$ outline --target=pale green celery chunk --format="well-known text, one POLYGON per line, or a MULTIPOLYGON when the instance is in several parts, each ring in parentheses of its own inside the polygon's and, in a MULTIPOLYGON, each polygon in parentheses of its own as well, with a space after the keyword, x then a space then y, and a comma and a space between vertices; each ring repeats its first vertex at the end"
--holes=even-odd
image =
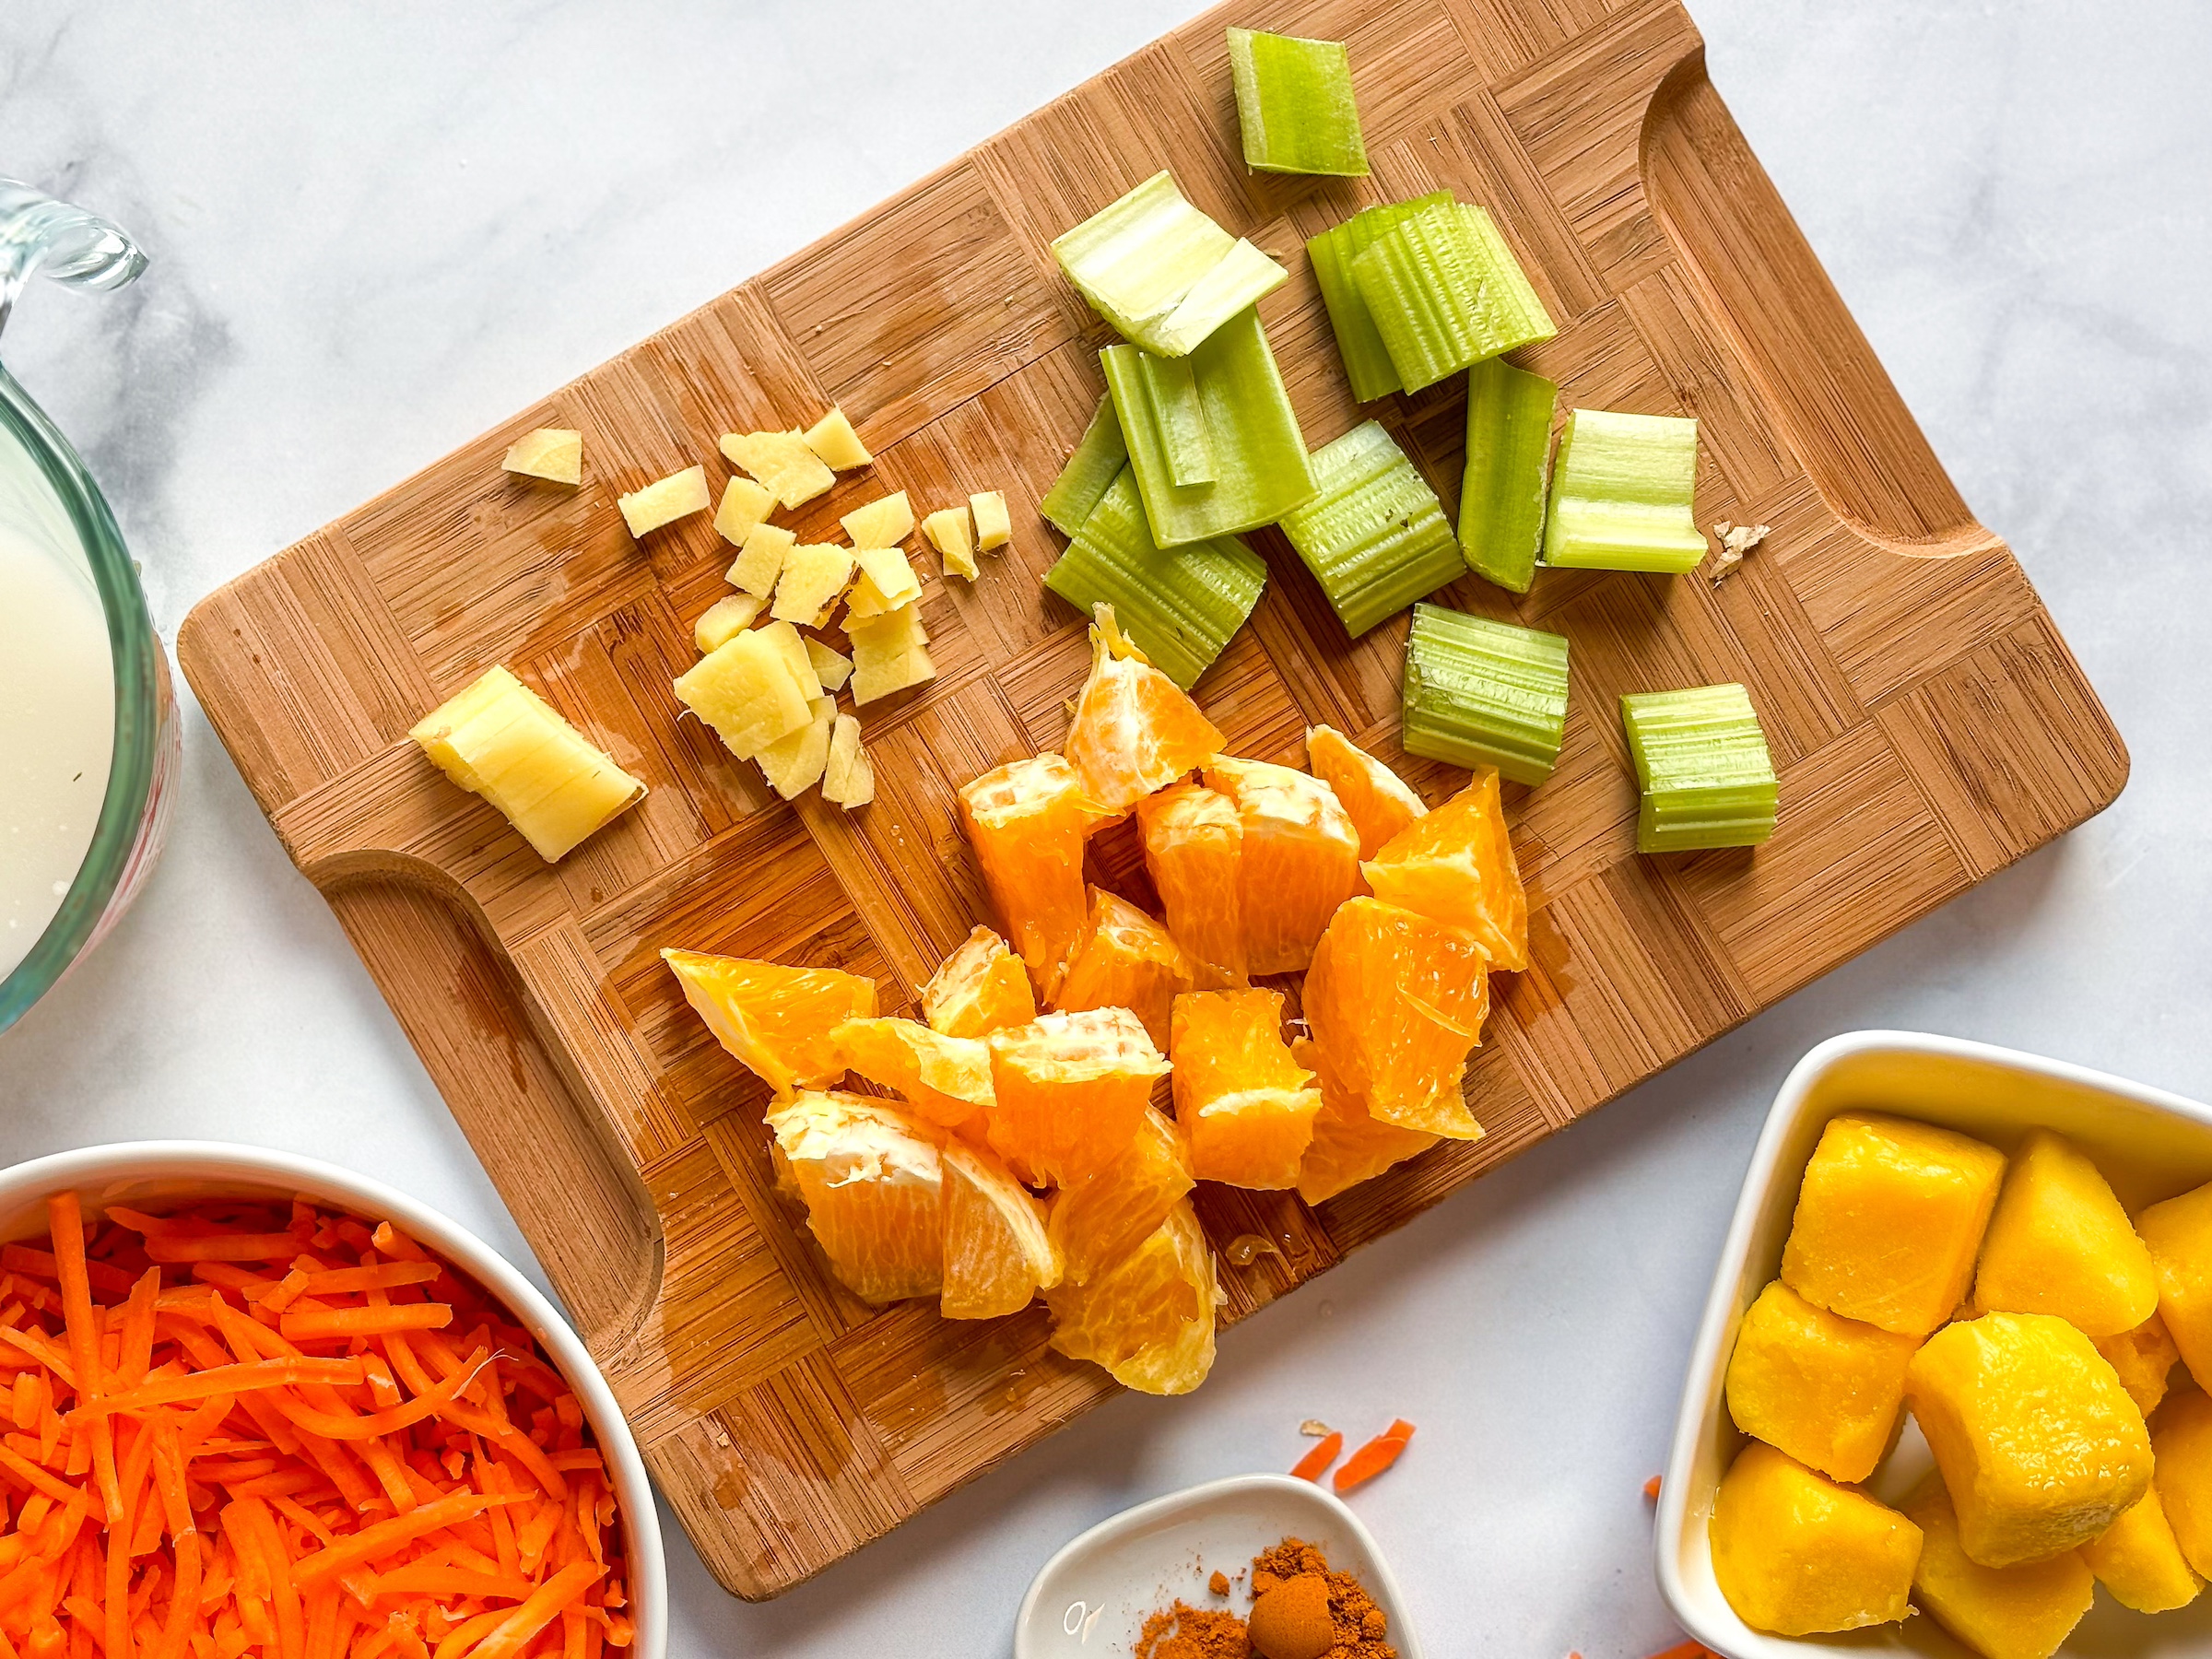
POLYGON ((1212 480, 1186 484, 1177 482, 1174 442, 1154 416, 1145 354, 1131 345, 1106 347, 1100 358, 1152 537, 1164 547, 1209 539, 1270 524, 1313 496, 1316 487, 1302 435, 1255 310, 1246 309, 1191 354, 1188 365, 1197 405, 1203 415, 1212 480))
POLYGON ((1696 466, 1696 419, 1577 408, 1570 417, 1560 439, 1551 489, 1543 559, 1551 566, 1683 573, 1694 569, 1709 552, 1692 510, 1696 466))
POLYGON ((1186 355, 1231 318, 1288 280, 1288 270, 1247 240, 1239 239, 1215 266, 1194 285, 1154 332, 1159 344, 1147 343, 1149 349, 1167 355, 1186 355))
POLYGON ((1127 453, 1111 396, 1103 394, 1087 428, 1050 489, 1038 505, 1041 515, 1067 536, 1074 536, 1105 491, 1127 464, 1127 453))
POLYGON ((1562 741, 1568 700, 1568 641, 1561 636, 1500 623, 1428 604, 1415 605, 1405 666, 1401 745, 1406 752, 1468 767, 1494 765, 1505 778, 1538 785, 1551 774, 1562 741))
POLYGON ((1309 239, 1307 249, 1355 398, 1364 403, 1401 389, 1401 382, 1351 274, 1351 261, 1385 231, 1417 211, 1453 201, 1445 190, 1403 202, 1370 207, 1326 231, 1309 239))
POLYGON ((1456 203, 1425 207, 1387 229, 1351 261, 1351 273, 1405 390, 1417 391, 1477 362, 1556 335, 1554 324, 1485 209, 1456 203))
POLYGON ((1217 657, 1255 606, 1265 582, 1265 562, 1237 538, 1228 536, 1164 550, 1152 539, 1130 469, 1124 469, 1100 500, 1070 546, 1045 576, 1045 584, 1088 616, 1099 602, 1112 603, 1121 628, 1159 668, 1186 690, 1217 657))
POLYGON ((1468 569, 1494 583, 1516 594, 1528 592, 1545 535, 1547 459, 1558 390, 1556 382, 1492 358, 1469 370, 1465 461, 1457 535, 1468 569))
POLYGON ((1777 816, 1778 786, 1767 743, 1746 688, 1738 683, 1623 696, 1620 708, 1641 794, 1638 824, 1638 851, 1652 853, 1764 843, 1772 834, 1777 816))
POLYGON ((1209 483, 1216 477, 1206 413, 1189 358, 1163 358, 1139 351, 1135 359, 1150 418, 1165 450, 1172 480, 1178 487, 1209 483))
POLYGON ((1414 601, 1457 579, 1466 568, 1438 498, 1421 474, 1380 425, 1371 419, 1318 451, 1312 459, 1321 493, 1280 520, 1280 527, 1319 582, 1349 635, 1356 637, 1414 601))
POLYGON ((1163 170, 1053 241, 1052 249, 1064 272, 1097 310, 1125 337, 1160 355, 1178 356, 1192 350, 1218 325, 1285 279, 1288 273, 1248 242, 1241 242, 1182 196, 1170 173, 1163 170))
POLYGON ((1369 171, 1346 47, 1341 43, 1230 28, 1226 32, 1244 155, 1248 167, 1260 171, 1341 176, 1365 176, 1369 171))

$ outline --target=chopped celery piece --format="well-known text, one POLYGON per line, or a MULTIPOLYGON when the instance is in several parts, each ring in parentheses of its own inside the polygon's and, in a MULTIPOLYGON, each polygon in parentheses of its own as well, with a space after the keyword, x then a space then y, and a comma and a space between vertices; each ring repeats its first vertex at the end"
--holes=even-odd
POLYGON ((1349 635, 1357 637, 1387 617, 1464 574, 1465 566, 1441 503, 1427 481, 1380 425, 1371 419, 1318 451, 1312 457, 1321 493, 1280 520, 1281 528, 1319 582, 1349 635))
POLYGON ((1346 49, 1342 43, 1229 28, 1227 37, 1245 160, 1250 169, 1260 171, 1360 177, 1370 172, 1346 49))
POLYGON ((1387 229, 1351 261, 1351 274, 1405 390, 1417 391, 1486 359, 1554 335, 1558 330, 1485 208, 1453 202, 1423 207, 1387 229))
POLYGON ((1406 752, 1465 766, 1494 765, 1504 777, 1531 785, 1542 783, 1552 771, 1562 739, 1568 700, 1568 641, 1561 636, 1500 623, 1427 604, 1414 606, 1405 671, 1402 746, 1406 752))
POLYGON ((1071 282, 1124 337, 1165 357, 1191 351, 1221 324, 1288 278, 1288 271, 1247 242, 1239 241, 1182 196, 1169 172, 1163 170, 1052 242, 1053 255, 1071 282))
POLYGON ((1453 201, 1450 192, 1442 191, 1398 203, 1372 206, 1308 241, 1307 248, 1356 400, 1367 402, 1401 389, 1401 381, 1351 274, 1351 262, 1385 231, 1417 211, 1453 201))
POLYGON ((1709 551, 1693 514, 1697 424, 1694 418, 1577 409, 1571 415, 1560 439, 1552 485, 1544 559, 1553 566, 1682 573, 1696 568, 1709 551))
POLYGON ((1111 396, 1102 395, 1087 429, 1040 505, 1041 515, 1069 537, 1076 535, 1111 484, 1127 464, 1127 452, 1111 396))
POLYGON ((1649 853, 1759 844, 1771 837, 1776 823, 1778 787, 1766 740, 1746 688, 1738 683, 1623 696, 1620 708, 1641 794, 1638 823, 1638 851, 1649 853))
POLYGON ((1102 497, 1065 552, 1045 575, 1045 584, 1088 616, 1099 602, 1112 603, 1123 629, 1158 667, 1186 690, 1216 658, 1255 606, 1265 581, 1265 563, 1237 538, 1223 537, 1163 550, 1152 538, 1131 471, 1125 468, 1102 497))
POLYGON ((1164 449, 1172 483, 1180 487, 1213 482, 1216 476, 1206 418, 1189 357, 1163 358, 1139 351, 1134 354, 1150 419, 1164 449))
POLYGON ((1468 569, 1496 584, 1516 594, 1528 592, 1545 534, 1547 459, 1558 390, 1557 383, 1493 358, 1469 370, 1465 462, 1457 536, 1468 569))
POLYGON ((1185 428, 1164 429, 1154 407, 1152 359, 1134 346, 1117 345, 1101 352, 1101 360, 1152 536, 1162 547, 1209 539, 1269 524, 1314 496, 1316 486, 1301 432, 1255 311, 1246 309, 1189 356, 1193 416, 1204 428, 1209 481, 1180 483, 1178 473, 1194 464, 1177 439, 1185 428))

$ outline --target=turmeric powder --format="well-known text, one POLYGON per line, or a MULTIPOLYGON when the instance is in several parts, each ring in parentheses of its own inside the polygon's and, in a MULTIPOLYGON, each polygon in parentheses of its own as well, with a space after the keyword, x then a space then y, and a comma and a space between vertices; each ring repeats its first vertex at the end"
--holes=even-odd
MULTIPOLYGON (((1253 1559, 1248 1585, 1253 1599, 1250 1615, 1195 1607, 1179 1599, 1147 1617, 1135 1645, 1135 1659, 1397 1659, 1397 1651, 1388 1641, 1388 1618, 1353 1574, 1331 1570, 1322 1550, 1311 1543, 1288 1537, 1253 1559)), ((1228 1588, 1227 1576, 1216 1571, 1207 1583, 1217 1595, 1228 1588)))

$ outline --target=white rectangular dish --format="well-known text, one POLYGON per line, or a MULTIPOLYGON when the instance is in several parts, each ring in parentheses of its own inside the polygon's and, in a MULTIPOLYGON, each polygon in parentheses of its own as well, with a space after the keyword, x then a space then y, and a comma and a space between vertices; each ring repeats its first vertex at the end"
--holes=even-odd
MULTIPOLYGON (((2099 1165, 2130 1212, 2212 1180, 2212 1107, 2078 1066, 1971 1041, 1915 1033, 1866 1031, 1835 1037, 1811 1050, 1792 1071, 1776 1098, 1753 1157, 1720 1259, 1691 1358, 1655 1519, 1654 1546, 1660 1587, 1686 1632, 1729 1659, 1805 1659, 1817 1653, 1971 1659, 1971 1654, 1923 1616, 1891 1627, 1824 1637, 1785 1638, 1756 1632, 1735 1615, 1713 1580, 1707 1524, 1716 1487, 1746 1439, 1730 1418, 1724 1398, 1725 1371, 1744 1312, 1777 1274, 1805 1167, 1828 1119, 1846 1110, 1878 1110, 1958 1130, 2010 1151, 2029 1128, 2047 1126, 2073 1139, 2099 1165)), ((2194 1659, 2212 1652, 2212 1592, 2181 1612, 2148 1618, 2120 1607, 2100 1589, 2096 1606, 2060 1652, 2076 1659, 2194 1659)), ((1884 1501, 1898 1501, 1931 1464, 1924 1443, 1909 1419, 1900 1446, 1868 1486, 1884 1501)))

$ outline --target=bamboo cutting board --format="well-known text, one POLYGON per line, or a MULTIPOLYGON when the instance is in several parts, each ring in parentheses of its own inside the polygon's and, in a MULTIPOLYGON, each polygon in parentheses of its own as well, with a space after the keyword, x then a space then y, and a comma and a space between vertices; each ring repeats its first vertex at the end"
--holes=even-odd
MULTIPOLYGON (((1047 1353, 1041 1309, 1003 1323, 943 1323, 929 1303, 871 1311, 840 1289, 772 1196, 759 1085, 713 1044, 656 959, 663 945, 845 967, 878 978, 892 1013, 986 910, 949 805, 956 785, 998 761, 1057 744, 1088 661, 1082 620, 1038 582, 1061 545, 1034 509, 1096 401, 1104 329, 1053 271, 1047 241, 1164 164, 1195 203, 1295 273, 1261 309, 1312 446, 1356 423, 1301 241, 1366 204, 1447 186, 1494 212, 1562 331, 1525 356, 1573 405, 1700 417, 1699 516, 1774 527, 1733 580, 1548 571, 1522 602, 1469 578, 1446 601, 1567 633, 1573 704, 1557 775, 1509 802, 1535 903, 1535 965, 1506 980, 1466 1088, 1488 1138, 1435 1151, 1311 1212, 1289 1194, 1203 1189, 1198 1206, 1216 1242, 1258 1232, 1280 1248, 1222 1272, 1233 1320, 2104 806, 2125 780, 2124 747, 2011 554, 1963 505, 1705 77, 1699 36, 1675 0, 1255 0, 1206 14, 778 267, 744 284, 207 598, 184 623, 178 654, 203 704, 295 862, 326 895, 607 1371, 661 1485, 720 1582, 743 1596, 769 1597, 830 1564, 1105 1396, 1104 1374, 1047 1353), (670 695, 732 553, 700 515, 633 545, 613 497, 699 460, 723 478, 717 434, 807 420, 839 401, 880 460, 785 522, 818 540, 858 501, 902 486, 922 511, 1004 488, 1017 534, 974 587, 930 581, 922 602, 941 677, 921 693, 863 712, 879 795, 862 814, 777 802, 670 695), (550 870, 487 806, 443 782, 404 735, 413 720, 495 662, 506 662, 653 789, 642 806, 550 870), (1615 710, 1619 692, 1735 679, 1749 686, 1781 771, 1781 830, 1767 848, 1653 861, 1633 853, 1634 787, 1615 710), (1362 182, 1245 175, 1222 36, 1229 22, 1348 41, 1375 175, 1362 182), (583 429, 587 479, 572 492, 504 476, 504 446, 541 424, 583 429)), ((1328 722, 1393 759, 1404 618, 1349 643, 1288 547, 1268 531, 1269 589, 1197 695, 1237 752, 1297 761, 1306 724, 1328 722)), ((1464 396, 1456 382, 1374 406, 1453 506, 1464 396)), ((1406 774, 1433 800, 1465 776, 1415 761, 1406 774)), ((1135 861, 1110 831, 1097 855, 1111 878, 1135 861)))

